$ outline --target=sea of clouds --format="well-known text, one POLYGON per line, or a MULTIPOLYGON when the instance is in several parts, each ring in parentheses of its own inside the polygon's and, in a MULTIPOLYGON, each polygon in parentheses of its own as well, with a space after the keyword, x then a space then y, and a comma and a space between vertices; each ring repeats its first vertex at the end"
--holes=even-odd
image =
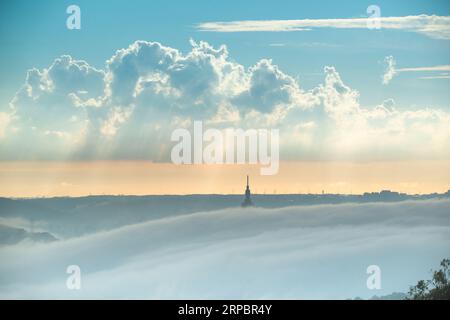
POLYGON ((86 235, 48 243, 38 243, 27 241, 0 247, 0 298, 29 298, 33 299, 54 298, 72 299, 85 298, 135 298, 152 299, 167 298, 178 299, 193 298, 310 299, 314 298, 341 299, 405 292, 420 279, 430 278, 430 268, 437 267, 441 259, 450 256, 450 200, 428 200, 382 203, 299 206, 273 209, 251 208, 234 208, 169 216, 86 235), (381 269, 381 290, 369 290, 365 284, 369 275, 365 272, 369 265, 378 265, 381 269), (78 265, 81 269, 81 290, 68 290, 66 268, 70 265, 78 265))

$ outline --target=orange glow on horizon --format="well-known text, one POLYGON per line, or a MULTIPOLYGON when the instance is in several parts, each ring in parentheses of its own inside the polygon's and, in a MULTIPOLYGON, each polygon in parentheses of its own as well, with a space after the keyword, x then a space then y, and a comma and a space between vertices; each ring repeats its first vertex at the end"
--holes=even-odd
POLYGON ((0 162, 0 196, 7 197, 76 196, 110 194, 114 195, 211 194, 240 194, 244 192, 246 175, 250 174, 250 184, 253 193, 282 194, 305 193, 323 193, 358 194, 386 189, 412 194, 442 193, 450 189, 450 162, 444 161, 381 162, 371 163, 329 162, 281 162, 279 173, 273 176, 260 176, 260 165, 176 165, 168 163, 153 163, 145 161, 97 161, 93 162, 0 162))

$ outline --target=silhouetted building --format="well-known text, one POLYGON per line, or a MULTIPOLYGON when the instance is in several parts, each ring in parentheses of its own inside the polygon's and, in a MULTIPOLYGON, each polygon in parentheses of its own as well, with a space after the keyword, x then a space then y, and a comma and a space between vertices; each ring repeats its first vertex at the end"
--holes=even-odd
POLYGON ((245 192, 245 198, 241 205, 243 207, 253 206, 253 204, 251 200, 251 194, 249 186, 249 178, 247 174, 247 184, 245 192))
POLYGON ((395 201, 405 199, 408 197, 405 193, 401 193, 389 190, 383 190, 380 192, 371 192, 369 193, 367 192, 363 194, 363 198, 367 200, 384 201, 395 201))

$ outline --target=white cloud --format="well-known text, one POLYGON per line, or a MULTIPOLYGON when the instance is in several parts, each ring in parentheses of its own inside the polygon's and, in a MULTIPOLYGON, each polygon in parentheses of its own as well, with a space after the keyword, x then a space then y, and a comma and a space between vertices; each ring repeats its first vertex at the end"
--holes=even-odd
POLYGON ((375 263, 382 269, 382 290, 376 294, 389 294, 395 291, 405 291, 418 280, 429 276, 428 271, 449 254, 450 229, 449 200, 431 200, 384 203, 301 206, 273 209, 252 208, 248 209, 236 208, 166 217, 76 238, 45 244, 24 243, 0 248, 0 298, 7 298, 169 298, 173 299, 230 298, 258 299, 263 298, 326 298, 340 299, 371 296, 375 293, 366 288, 366 267, 375 263), (66 267, 73 264, 79 265, 82 273, 82 291, 66 290, 65 283, 67 278, 66 267))
POLYGON ((441 66, 422 67, 404 68, 395 69, 397 70, 395 71, 402 72, 415 72, 434 71, 450 71, 450 65, 439 65, 441 66))
POLYGON ((420 77, 419 79, 425 80, 440 79, 450 79, 450 75, 442 75, 438 76, 430 76, 420 77))
MULTIPOLYGON (((385 72, 383 76, 383 84, 388 84, 392 79, 396 75, 403 72, 431 72, 446 71, 450 71, 450 65, 429 66, 427 67, 415 67, 397 68, 395 59, 391 56, 387 56, 384 61, 385 63, 385 72)), ((450 78, 446 75, 437 75, 435 76, 431 76, 419 77, 419 79, 445 79, 450 78)))
MULTIPOLYGON (((367 24, 372 18, 351 18, 347 19, 311 19, 289 20, 249 20, 222 22, 207 22, 198 24, 197 29, 202 31, 217 32, 274 32, 297 31, 308 31, 315 28, 363 29, 367 29, 367 24)), ((450 16, 422 15, 416 15, 414 16, 388 17, 380 17, 379 19, 382 29, 402 30, 420 33, 436 39, 450 39, 450 16)))
MULTIPOLYGON (((295 160, 318 157, 352 159, 362 157, 369 160, 374 156, 384 159, 411 157, 449 157, 449 114, 442 110, 425 108, 420 109, 412 127, 407 119, 408 109, 397 107, 395 112, 389 108, 361 106, 359 99, 360 93, 346 84, 336 68, 330 66, 324 67, 324 83, 310 90, 304 90, 297 79, 284 72, 271 59, 263 59, 248 68, 231 59, 225 46, 215 48, 205 42, 191 42, 192 50, 184 53, 156 42, 137 41, 126 48, 117 51, 107 62, 104 71, 93 68, 86 62, 63 56, 43 70, 32 69, 28 72, 25 83, 10 103, 12 109, 2 112, 1 131, 3 138, 0 144, 1 159, 148 159, 154 161, 168 161, 170 153, 170 132, 181 123, 188 124, 196 120, 203 120, 207 126, 250 128, 280 128, 281 160, 286 155, 295 160), (316 128, 303 133, 300 123, 314 122, 316 128), (434 144, 424 144, 419 147, 419 141, 434 141, 434 144)), ((386 82, 397 72, 394 59, 389 56, 386 82)))

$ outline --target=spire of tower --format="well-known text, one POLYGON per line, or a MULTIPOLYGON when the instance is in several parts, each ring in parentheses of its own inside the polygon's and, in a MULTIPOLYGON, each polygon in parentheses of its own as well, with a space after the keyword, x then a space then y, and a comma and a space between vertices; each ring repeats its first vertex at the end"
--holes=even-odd
POLYGON ((252 206, 253 204, 251 200, 251 192, 249 186, 249 177, 247 174, 247 183, 245 193, 244 203, 243 201, 242 205, 243 207, 252 206))

